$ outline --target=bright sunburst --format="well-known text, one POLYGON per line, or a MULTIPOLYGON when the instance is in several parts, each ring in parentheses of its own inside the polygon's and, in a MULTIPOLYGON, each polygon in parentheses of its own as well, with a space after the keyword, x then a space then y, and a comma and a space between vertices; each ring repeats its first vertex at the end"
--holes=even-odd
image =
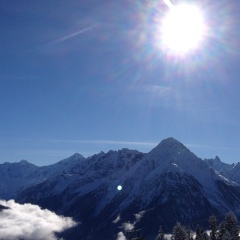
POLYGON ((202 13, 196 6, 183 4, 185 5, 174 6, 170 9, 168 13, 165 17, 162 22, 161 29, 161 35, 163 47, 175 54, 179 54, 183 55, 189 52, 198 48, 204 37, 206 29, 202 13))

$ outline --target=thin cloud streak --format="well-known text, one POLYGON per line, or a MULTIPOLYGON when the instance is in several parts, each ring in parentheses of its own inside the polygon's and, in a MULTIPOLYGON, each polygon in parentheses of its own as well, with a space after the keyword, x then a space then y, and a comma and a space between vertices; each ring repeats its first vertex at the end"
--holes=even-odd
POLYGON ((174 91, 171 87, 165 86, 153 85, 147 84, 149 85, 143 85, 136 87, 136 90, 139 91, 143 92, 154 93, 163 95, 164 94, 168 94, 172 92, 173 91, 174 91))
POLYGON ((36 150, 26 150, 14 151, 13 154, 15 155, 22 156, 20 155, 31 156, 39 156, 44 157, 48 156, 55 157, 55 156, 60 157, 67 157, 71 155, 72 155, 72 151, 62 151, 58 150, 54 151, 43 149, 37 150, 39 149, 34 149, 36 150))
POLYGON ((210 149, 214 150, 223 149, 228 149, 230 150, 235 148, 222 147, 212 146, 207 145, 193 144, 185 144, 186 147, 191 148, 195 148, 210 149))
MULTIPOLYGON (((87 144, 104 145, 102 144, 111 145, 123 145, 134 146, 151 147, 155 147, 160 143, 158 142, 152 142, 130 141, 126 141, 104 140, 100 140, 102 139, 96 140, 97 139, 89 140, 82 139, 78 140, 71 140, 65 139, 67 140, 59 139, 2 139, 4 138, 0 139, 0 146, 4 147, 18 143, 18 142, 31 143, 39 145, 41 143, 62 143, 83 144, 87 144)), ((21 150, 20 155, 30 155, 28 156, 39 154, 42 156, 61 156, 63 157, 68 156, 72 154, 72 151, 57 150, 39 149, 35 150, 21 150)), ((235 150, 239 149, 236 147, 222 146, 218 146, 199 144, 189 143, 185 143, 184 145, 189 148, 194 148, 211 149, 216 150, 220 149, 231 150, 235 150)), ((19 151, 17 152, 11 150, 11 152, 15 154, 14 155, 18 154, 19 156, 19 151)), ((1 150, 5 152, 7 151, 8 152, 9 151, 5 148, 1 150)))
POLYGON ((146 142, 124 141, 120 141, 102 140, 60 140, 50 139, 46 141, 52 142, 67 143, 71 143, 88 144, 101 144, 118 145, 128 145, 145 146, 149 146, 153 147, 157 145, 159 143, 151 142, 146 142))
POLYGON ((119 214, 113 222, 114 224, 118 223, 121 219, 120 215, 119 214))
POLYGON ((99 23, 95 23, 97 24, 94 24, 90 26, 80 29, 80 30, 75 32, 62 37, 50 43, 50 45, 59 43, 64 42, 84 33, 91 31, 96 28, 101 24, 99 23))

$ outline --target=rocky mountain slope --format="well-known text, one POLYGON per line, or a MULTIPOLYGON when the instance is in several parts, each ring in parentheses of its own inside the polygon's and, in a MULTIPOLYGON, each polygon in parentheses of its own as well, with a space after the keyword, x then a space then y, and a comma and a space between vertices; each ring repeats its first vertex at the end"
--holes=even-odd
POLYGON ((228 179, 237 183, 240 184, 240 163, 234 164, 228 164, 221 162, 220 158, 216 156, 214 159, 204 159, 204 160, 208 165, 210 167, 228 179))
MULTIPOLYGON (((117 151, 102 152, 86 159, 78 153, 69 158, 52 165, 44 167, 38 167, 24 161, 12 164, 8 163, 0 165, 0 196, 6 199, 13 198, 21 203, 30 202, 64 215, 71 216, 80 223, 77 227, 64 233, 65 239, 116 239, 118 232, 134 228, 141 228, 144 236, 148 236, 148 239, 154 239, 160 224, 165 231, 171 231, 177 220, 188 226, 195 227, 198 223, 202 225, 208 225, 208 216, 213 213, 220 217, 230 210, 240 217, 240 186, 237 181, 233 181, 219 170, 214 169, 215 164, 211 164, 211 161, 200 159, 181 143, 173 138, 164 140, 152 150, 146 154, 133 150, 124 149, 117 151), (117 190, 118 185, 122 185, 122 191, 117 190)), ((220 169, 232 169, 228 166, 222 167, 220 169)))

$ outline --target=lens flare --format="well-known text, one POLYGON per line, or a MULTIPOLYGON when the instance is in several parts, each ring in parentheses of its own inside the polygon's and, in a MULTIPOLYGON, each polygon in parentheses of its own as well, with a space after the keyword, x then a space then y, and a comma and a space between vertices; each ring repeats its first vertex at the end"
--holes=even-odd
POLYGON ((163 20, 161 26, 161 39, 163 47, 172 52, 178 54, 185 54, 193 50, 197 49, 204 38, 205 31, 206 29, 203 16, 199 8, 193 5, 184 4, 184 5, 173 6, 163 20))
POLYGON ((169 1, 171 0, 164 0, 164 3, 170 8, 174 7, 173 6, 173 4, 169 1))

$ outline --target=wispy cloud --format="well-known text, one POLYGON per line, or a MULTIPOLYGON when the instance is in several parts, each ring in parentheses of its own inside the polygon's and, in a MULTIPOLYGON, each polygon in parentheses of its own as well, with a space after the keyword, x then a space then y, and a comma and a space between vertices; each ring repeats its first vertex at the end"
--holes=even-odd
POLYGON ((139 146, 148 146, 152 147, 157 145, 159 143, 153 142, 147 142, 129 141, 123 141, 105 140, 61 140, 53 139, 49 139, 46 141, 53 142, 70 143, 88 144, 101 144, 118 145, 129 145, 134 146, 132 145, 139 146))
POLYGON ((117 224, 115 223, 119 222, 121 218, 120 219, 120 215, 119 214, 113 222, 113 223, 117 224))
MULTIPOLYGON (((135 226, 142 218, 146 212, 154 210, 154 208, 150 208, 150 209, 143 211, 137 212, 139 213, 134 214, 135 220, 133 223, 129 222, 130 221, 122 223, 123 224, 119 227, 122 229, 126 232, 131 231, 133 230, 135 226)), ((117 240, 126 240, 126 238, 122 231, 120 232, 119 232, 117 236, 117 240)))
POLYGON ((140 221, 143 216, 146 212, 147 211, 141 211, 138 213, 134 214, 136 221, 136 222, 140 221))
MULTIPOLYGON (((138 213, 134 214, 135 217, 135 221, 132 223, 128 221, 129 222, 126 222, 122 223, 122 224, 120 228, 122 228, 125 232, 132 231, 134 229, 135 225, 136 224, 138 223, 146 212, 147 211, 141 211, 138 213)), ((126 238, 123 232, 121 232, 123 231, 119 232, 117 236, 117 240, 126 240, 126 238)), ((118 217, 115 219, 118 219, 118 218, 119 217, 119 219, 120 221, 120 219, 119 215, 118 217)), ((115 223, 114 221, 116 220, 114 220, 113 223, 115 223)))
POLYGON ((15 162, 24 159, 31 161, 29 162, 35 161, 36 165, 47 165, 54 162, 67 157, 71 156, 73 153, 78 152, 84 156, 88 157, 101 151, 105 151, 114 150, 125 148, 132 149, 138 149, 142 151, 149 151, 158 144, 158 142, 124 141, 93 139, 89 140, 83 139, 30 139, 0 139, 0 152, 1 150, 0 162, 15 162))
POLYGON ((71 218, 59 216, 52 212, 48 210, 42 210, 39 206, 30 204, 26 204, 22 205, 17 203, 13 200, 5 201, 0 199, 0 204, 10 208, 0 212, 0 240, 21 240, 19 239, 32 240, 30 239, 40 240, 44 239, 47 240, 57 240, 54 233, 59 232, 77 225, 71 218))
POLYGON ((83 28, 77 31, 64 36, 48 44, 51 45, 67 41, 75 37, 77 37, 77 36, 85 33, 91 31, 100 26, 100 23, 96 23, 96 24, 91 25, 83 28))
POLYGON ((67 157, 73 154, 73 152, 71 151, 60 151, 62 150, 53 151, 45 149, 37 149, 33 150, 19 150, 11 152, 15 155, 20 156, 35 156, 44 157, 48 156, 53 157, 67 157))
POLYGON ((135 221, 133 223, 127 222, 125 222, 123 223, 121 228, 125 231, 129 231, 133 230, 136 224, 137 223, 138 223, 146 212, 149 211, 149 210, 145 211, 141 211, 138 213, 134 214, 135 218, 135 221))
POLYGON ((119 232, 117 236, 117 240, 126 240, 126 238, 124 234, 122 233, 124 232, 119 232))
POLYGON ((144 92, 149 93, 161 94, 167 94, 173 91, 174 90, 170 87, 166 86, 153 85, 150 84, 146 85, 142 85, 135 88, 137 89, 135 90, 144 92))
POLYGON ((135 225, 136 222, 132 223, 128 222, 124 222, 122 225, 122 229, 123 227, 124 231, 128 232, 126 231, 132 231, 134 229, 135 225))
MULTIPOLYGON (((0 137, 0 145, 10 145, 15 144, 19 142, 22 142, 30 144, 30 143, 39 145, 41 143, 67 143, 86 144, 100 144, 119 145, 130 145, 147 146, 151 146, 149 147, 155 146, 159 143, 157 142, 153 142, 135 141, 131 141, 111 140, 93 139, 91 140, 79 139, 74 140, 70 139, 26 139, 1 139, 0 137)), ((60 153, 63 155, 69 154, 69 152, 61 151, 60 153)), ((55 152, 53 151, 52 151, 53 153, 55 152)))
POLYGON ((207 145, 195 144, 185 144, 186 147, 190 148, 194 148, 209 149, 215 150, 224 149, 230 149, 228 150, 233 149, 235 148, 231 148, 216 146, 207 145))

